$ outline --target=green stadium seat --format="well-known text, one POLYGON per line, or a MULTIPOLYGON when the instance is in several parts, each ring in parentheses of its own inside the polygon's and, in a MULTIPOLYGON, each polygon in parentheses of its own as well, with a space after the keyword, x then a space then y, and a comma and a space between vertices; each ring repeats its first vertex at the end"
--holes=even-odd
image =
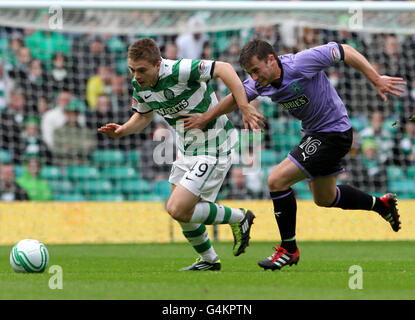
POLYGON ((387 178, 389 181, 393 181, 402 180, 406 178, 405 172, 401 167, 397 166, 387 166, 386 170, 387 178))
POLYGON ((386 119, 383 124, 382 128, 389 132, 393 135, 396 134, 399 127, 398 125, 393 125, 396 123, 396 119, 392 119, 394 118, 390 119, 386 119))
POLYGON ((0 53, 2 53, 6 52, 9 48, 9 39, 6 37, 2 38, 0 38, 0 53))
POLYGON ((100 176, 99 171, 96 167, 92 166, 68 166, 66 169, 66 176, 68 179, 75 180, 84 180, 99 179, 100 176))
POLYGON ((389 192, 397 193, 398 197, 401 198, 415 198, 415 180, 405 179, 403 180, 389 181, 388 184, 388 188, 389 192))
POLYGON ((138 150, 132 150, 128 152, 126 157, 127 159, 127 163, 132 166, 137 167, 139 163, 140 159, 140 151, 138 150))
POLYGON ((298 144, 301 140, 301 134, 299 133, 295 134, 285 133, 276 133, 272 135, 272 143, 273 147, 277 152, 281 152, 281 153, 284 157, 290 152, 292 148, 298 144))
POLYGON ((144 179, 127 179, 129 180, 118 181, 116 184, 116 190, 123 193, 128 195, 131 194, 146 194, 151 193, 151 183, 148 181, 144 179))
POLYGON ((74 186, 72 182, 69 180, 63 179, 59 179, 61 180, 49 180, 48 182, 52 191, 53 194, 60 194, 58 195, 67 194, 71 194, 73 191, 74 186))
POLYGON ((289 130, 291 134, 296 134, 300 137, 301 137, 302 127, 301 121, 300 120, 292 119, 289 126, 290 130, 289 130))
POLYGON ((120 202, 125 200, 124 196, 120 193, 116 193, 104 194, 99 193, 97 194, 93 194, 89 196, 89 200, 94 201, 103 201, 120 202))
POLYGON ((125 163, 125 155, 123 151, 122 150, 114 149, 109 149, 107 150, 95 150, 92 155, 91 158, 92 163, 98 166, 105 166, 121 164, 125 163))
POLYGON ((369 126, 369 122, 367 118, 365 117, 351 117, 350 120, 352 126, 355 130, 359 132, 365 128, 369 126))
POLYGON ((21 177, 23 174, 24 169, 22 165, 16 165, 15 163, 14 167, 15 177, 21 177))
POLYGON ((100 176, 105 179, 123 179, 121 180, 128 179, 134 179, 138 178, 138 174, 135 168, 134 167, 126 166, 108 166, 110 167, 106 167, 101 170, 100 176))
POLYGON ((284 118, 276 118, 278 119, 273 119, 269 120, 270 124, 271 132, 273 134, 285 134, 296 135, 300 137, 301 137, 301 121, 295 120, 296 119, 284 118))
POLYGON ((72 193, 74 194, 57 194, 52 196, 52 200, 57 201, 84 201, 86 200, 84 196, 82 194, 76 193, 72 193))
POLYGON ((129 201, 155 201, 160 202, 158 201, 163 201, 163 198, 159 196, 151 194, 131 194, 127 197, 129 201))
POLYGON ((12 160, 10 152, 7 150, 5 150, 1 149, 0 152, 0 163, 10 163, 12 160))
POLYGON ((165 180, 160 180, 162 181, 155 181, 153 184, 153 193, 158 196, 165 200, 169 198, 171 193, 171 185, 169 181, 165 180))
POLYGON ((57 180, 62 178, 62 173, 60 168, 56 166, 43 166, 41 169, 40 173, 40 177, 43 179, 52 180, 57 180))
POLYGON ((297 198, 303 200, 312 200, 313 198, 313 196, 310 190, 309 189, 308 183, 304 180, 293 185, 293 188, 296 192, 297 198))
POLYGON ((304 180, 302 181, 301 181, 297 183, 292 186, 295 190, 302 191, 310 191, 309 188, 308 183, 304 180))
MULTIPOLYGON (((229 31, 219 31, 210 33, 209 34, 210 37, 216 39, 211 44, 214 50, 212 51, 222 53, 226 52, 232 38, 232 33, 229 31)), ((224 19, 224 17, 218 17, 215 19, 224 19)), ((229 20, 229 17, 225 18, 229 20)))
POLYGON ((297 194, 297 198, 301 200, 313 200, 313 196, 311 192, 310 191, 306 191, 302 190, 303 191, 298 191, 297 194))
POLYGON ((415 165, 410 165, 412 166, 408 166, 407 171, 407 178, 411 180, 415 180, 415 165))
POLYGON ((261 99, 261 107, 263 115, 268 119, 273 119, 275 116, 277 112, 277 108, 276 108, 274 103, 266 101, 261 99))
POLYGON ((269 124, 271 129, 271 133, 274 134, 279 133, 283 133, 287 131, 286 123, 285 119, 282 119, 278 118, 276 119, 271 119, 269 120, 269 124))
POLYGON ((295 145, 299 144, 302 138, 301 133, 299 132, 297 133, 289 133, 280 135, 280 139, 285 141, 286 143, 290 148, 290 151, 295 145))
POLYGON ((266 186, 268 182, 268 178, 270 175, 272 171, 273 171, 277 164, 274 164, 270 166, 262 166, 261 169, 262 173, 263 171, 262 178, 262 184, 266 186))
POLYGON ((276 151, 269 149, 265 149, 261 151, 261 165, 266 166, 272 166, 278 163, 280 159, 278 154, 276 151))
POLYGON ((81 180, 77 182, 76 187, 76 191, 85 195, 86 194, 92 195, 93 194, 104 193, 108 193, 108 194, 114 191, 111 182, 108 180, 103 179, 100 179, 96 180, 81 180))

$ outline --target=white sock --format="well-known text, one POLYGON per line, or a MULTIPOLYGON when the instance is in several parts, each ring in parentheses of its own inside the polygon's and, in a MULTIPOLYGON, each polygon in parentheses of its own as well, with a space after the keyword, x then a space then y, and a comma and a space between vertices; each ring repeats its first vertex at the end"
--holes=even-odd
POLYGON ((205 225, 201 224, 179 222, 182 228, 183 233, 186 238, 200 256, 205 261, 211 262, 211 263, 215 262, 219 259, 217 254, 214 249, 210 241, 208 233, 206 229, 205 225))
POLYGON ((194 212, 189 222, 198 223, 202 223, 207 225, 220 224, 230 224, 241 221, 244 218, 245 214, 241 209, 236 209, 223 206, 215 203, 209 202, 199 202, 195 207, 194 212))

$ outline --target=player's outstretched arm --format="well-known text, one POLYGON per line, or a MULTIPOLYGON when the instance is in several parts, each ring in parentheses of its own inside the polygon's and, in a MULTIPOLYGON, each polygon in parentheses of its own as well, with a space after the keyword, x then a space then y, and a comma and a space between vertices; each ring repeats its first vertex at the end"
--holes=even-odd
POLYGON ((189 130, 194 128, 202 130, 209 122, 218 117, 236 110, 238 107, 236 103, 231 94, 223 99, 214 107, 202 114, 201 113, 185 114, 181 116, 183 116, 184 128, 185 130, 189 130))
POLYGON ((249 129, 250 126, 252 130, 261 129, 264 125, 263 120, 265 120, 265 117, 257 111, 255 107, 249 104, 245 89, 241 81, 233 68, 231 64, 224 62, 220 61, 216 61, 214 70, 213 75, 214 78, 219 78, 222 80, 232 93, 234 100, 241 111, 243 116, 243 120, 245 129, 249 129))
POLYGON ((142 114, 138 113, 134 113, 128 121, 122 125, 114 123, 109 123, 105 125, 98 128, 98 132, 105 134, 112 138, 119 138, 128 135, 140 132, 149 125, 153 118, 153 112, 148 112, 150 113, 142 114))
POLYGON ((263 129, 265 117, 258 112, 255 107, 249 104, 244 87, 241 81, 233 68, 229 63, 218 61, 216 61, 213 76, 215 78, 219 78, 222 80, 232 93, 226 97, 213 108, 202 114, 191 114, 183 115, 184 119, 184 129, 188 130, 193 128, 202 129, 213 119, 221 115, 229 113, 235 110, 239 107, 243 115, 244 126, 247 130, 250 126, 253 129, 263 129))
POLYGON ((402 85, 406 85, 406 81, 400 77, 392 77, 384 75, 379 75, 377 72, 364 56, 352 47, 346 44, 342 44, 344 51, 344 61, 356 69, 362 72, 374 85, 378 93, 384 101, 387 101, 386 93, 388 93, 398 97, 400 97, 404 90, 398 86, 402 85))

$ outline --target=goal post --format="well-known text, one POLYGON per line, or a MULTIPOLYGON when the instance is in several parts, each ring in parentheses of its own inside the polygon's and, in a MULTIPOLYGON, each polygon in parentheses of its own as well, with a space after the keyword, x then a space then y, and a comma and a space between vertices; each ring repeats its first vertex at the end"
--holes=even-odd
POLYGON ((49 25, 39 21, 39 13, 46 9, 51 15, 55 14, 62 15, 64 22, 63 31, 90 32, 90 19, 94 24, 94 32, 127 33, 144 33, 169 34, 188 31, 187 25, 182 22, 197 13, 202 13, 206 20, 204 31, 217 31, 234 30, 244 27, 292 22, 300 26, 316 27, 320 28, 353 30, 359 28, 374 32, 397 32, 407 34, 414 33, 415 27, 413 16, 415 9, 415 3, 403 1, 375 1, 371 2, 351 1, 124 1, 104 1, 4 1, 0 3, 2 24, 12 26, 23 26, 47 29, 49 25), (141 21, 137 17, 140 13, 154 16, 151 25, 130 23, 134 21, 141 21))

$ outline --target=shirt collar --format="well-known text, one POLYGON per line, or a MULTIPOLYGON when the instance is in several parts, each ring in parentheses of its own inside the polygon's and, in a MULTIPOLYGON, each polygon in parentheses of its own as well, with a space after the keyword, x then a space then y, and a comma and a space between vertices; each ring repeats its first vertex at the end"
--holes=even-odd
POLYGON ((281 61, 279 57, 277 57, 277 62, 279 67, 281 71, 280 78, 277 80, 271 83, 272 86, 278 89, 281 87, 283 80, 284 72, 281 61))
POLYGON ((166 59, 161 58, 161 62, 159 70, 159 80, 165 73, 165 69, 166 69, 165 67, 166 59))

